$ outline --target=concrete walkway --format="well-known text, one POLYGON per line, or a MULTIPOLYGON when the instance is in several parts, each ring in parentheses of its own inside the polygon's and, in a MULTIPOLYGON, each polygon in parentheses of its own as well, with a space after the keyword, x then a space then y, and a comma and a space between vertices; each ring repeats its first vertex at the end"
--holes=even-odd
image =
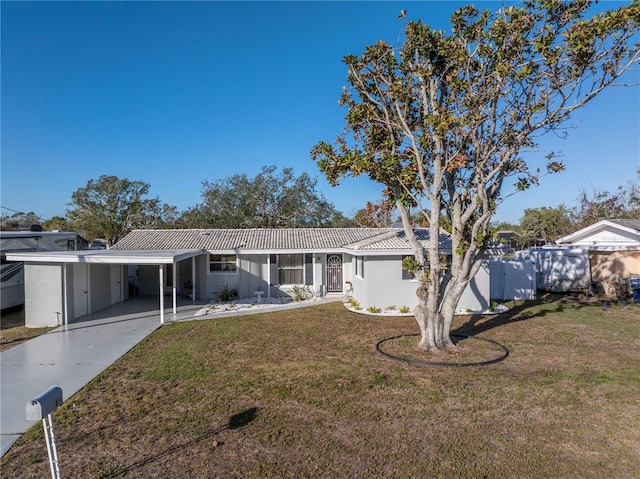
MULTIPOLYGON (((1 443, 0 458, 8 451, 17 439, 36 422, 26 420, 26 403, 53 385, 61 387, 64 401, 68 399, 152 332, 161 326, 157 299, 134 298, 79 320, 70 325, 61 327, 0 353, 0 429, 1 443)), ((170 309, 165 310, 165 322, 207 319, 213 317, 224 317, 275 311, 341 300, 341 297, 324 298, 318 302, 300 304, 294 303, 265 309, 223 313, 194 317, 194 315, 206 302, 195 303, 188 301, 179 304, 175 316, 170 309)))

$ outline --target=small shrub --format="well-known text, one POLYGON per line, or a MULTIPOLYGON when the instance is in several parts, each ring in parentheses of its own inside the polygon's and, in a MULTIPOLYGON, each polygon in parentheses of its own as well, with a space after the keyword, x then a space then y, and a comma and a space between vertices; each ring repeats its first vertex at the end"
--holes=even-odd
POLYGON ((380 309, 375 306, 371 306, 366 310, 371 313, 379 313, 380 311, 380 309))
POLYGON ((353 308, 354 309, 358 311, 362 310, 362 307, 358 301, 353 298, 351 298, 350 297, 349 302, 353 308))
POLYGON ((399 311, 403 314, 406 314, 410 312, 410 308, 407 306, 402 306, 399 311))
POLYGON ((395 305, 391 305, 386 307, 385 306, 385 311, 391 311, 396 310, 396 306, 395 305))
POLYGON ((225 285, 222 289, 218 294, 218 301, 221 302, 227 302, 232 300, 238 297, 238 292, 234 289, 229 288, 228 284, 225 284, 225 285))
POLYGON ((311 298, 313 295, 309 287, 305 286, 294 286, 289 293, 293 300, 294 301, 303 301, 311 298))

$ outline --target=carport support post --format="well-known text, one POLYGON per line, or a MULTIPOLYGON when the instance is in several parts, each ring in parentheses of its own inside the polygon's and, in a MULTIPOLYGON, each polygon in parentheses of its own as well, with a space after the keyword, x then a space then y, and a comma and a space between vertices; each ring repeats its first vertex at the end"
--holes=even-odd
POLYGON ((164 301, 163 286, 164 282, 163 271, 164 267, 162 263, 159 266, 159 284, 160 306, 160 320, 161 324, 164 324, 164 301))
POLYGON ((173 263, 172 274, 172 293, 173 311, 173 315, 177 314, 177 283, 176 285, 177 279, 177 263, 175 262, 173 263))
POLYGON ((271 300, 271 283, 272 285, 271 278, 271 254, 267 254, 267 278, 268 276, 267 283, 267 298, 271 300))
POLYGON ((192 301, 194 304, 196 300, 195 296, 196 290, 196 257, 194 256, 190 259, 192 259, 192 289, 192 301))
POLYGON ((62 291, 63 321, 63 325, 68 325, 68 313, 69 315, 68 306, 68 300, 69 302, 68 293, 68 263, 63 263, 62 280, 62 291))

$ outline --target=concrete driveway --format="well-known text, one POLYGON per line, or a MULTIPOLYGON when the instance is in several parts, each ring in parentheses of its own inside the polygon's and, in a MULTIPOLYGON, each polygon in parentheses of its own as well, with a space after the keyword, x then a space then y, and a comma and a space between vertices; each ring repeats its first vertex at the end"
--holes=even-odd
MULTIPOLYGON (((161 325, 157 301, 149 298, 136 298, 98 312, 70 325, 61 327, 0 353, 0 416, 1 456, 5 454, 19 437, 36 422, 26 420, 26 403, 53 385, 62 387, 64 402, 161 325)), ((179 307, 176 316, 169 310, 165 310, 165 321, 172 321, 190 318, 203 305, 190 303, 179 307)))
MULTIPOLYGON (((70 325, 61 327, 0 353, 0 415, 1 457, 8 451, 18 438, 38 421, 26 421, 26 403, 53 385, 61 387, 64 402, 155 330, 161 326, 157 298, 136 297, 110 307, 79 320, 70 325)), ((343 300, 341 295, 322 299, 313 303, 291 303, 258 311, 252 310, 214 314, 195 317, 194 315, 207 301, 194 302, 182 299, 178 302, 177 313, 173 314, 172 309, 165 309, 165 322, 204 319, 216 317, 239 316, 263 312, 304 307, 316 304, 343 300)))

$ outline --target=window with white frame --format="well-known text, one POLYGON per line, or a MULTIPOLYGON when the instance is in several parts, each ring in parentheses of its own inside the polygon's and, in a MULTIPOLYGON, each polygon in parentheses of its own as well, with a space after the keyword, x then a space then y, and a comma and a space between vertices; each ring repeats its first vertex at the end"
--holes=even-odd
POLYGON ((304 254, 280 254, 278 257, 278 276, 279 284, 292 285, 297 285, 304 284, 304 254))
POLYGON ((402 256, 402 264, 401 262, 402 270, 402 279, 405 280, 414 280, 415 278, 415 274, 411 272, 408 271, 404 266, 404 262, 405 258, 413 258, 413 256, 406 255, 408 256, 402 256))
POLYGON ((364 278, 364 257, 360 256, 356 256, 355 267, 355 275, 361 278, 364 278))
POLYGON ((235 273, 238 271, 237 266, 237 256, 232 254, 227 255, 219 254, 209 254, 209 272, 214 273, 235 273))

